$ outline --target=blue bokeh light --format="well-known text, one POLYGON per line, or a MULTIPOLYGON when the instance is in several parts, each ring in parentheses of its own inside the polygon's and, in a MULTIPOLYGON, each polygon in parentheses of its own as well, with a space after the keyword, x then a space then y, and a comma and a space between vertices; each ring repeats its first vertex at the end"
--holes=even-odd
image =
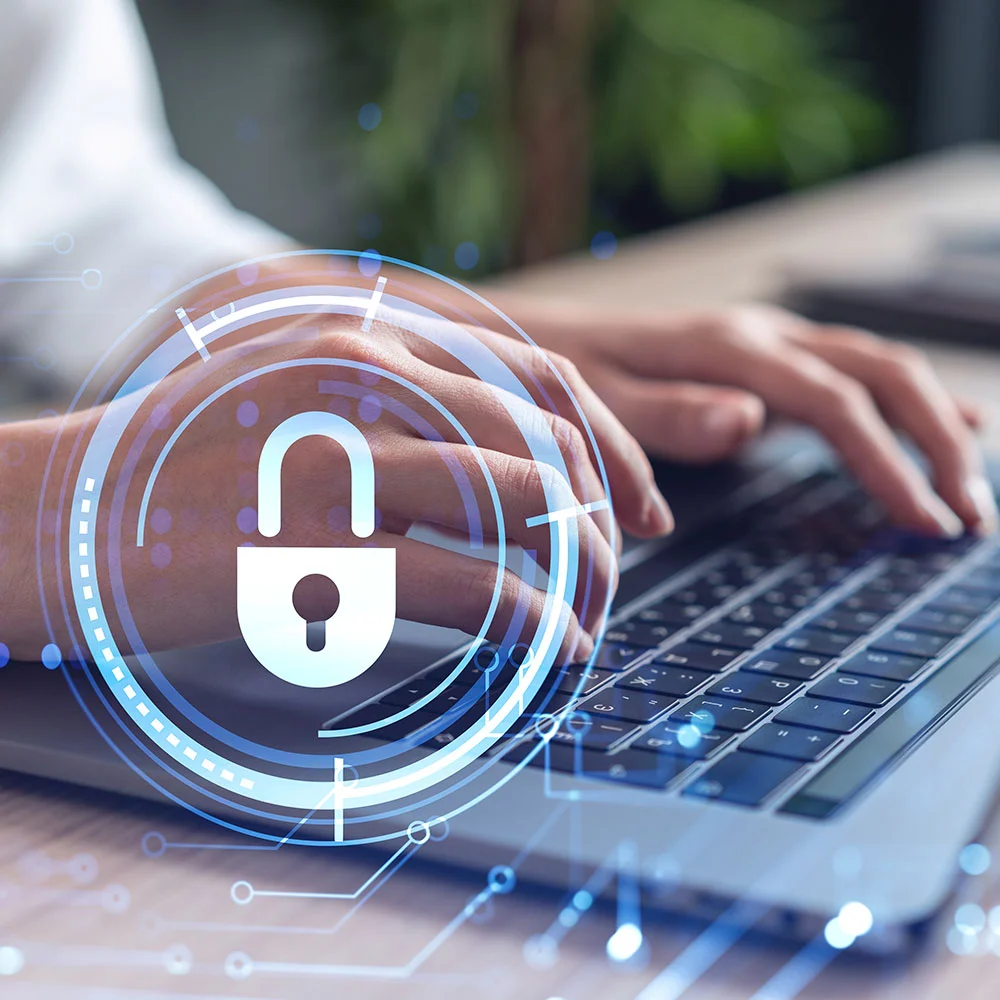
POLYGON ((618 241, 614 234, 609 231, 598 231, 591 240, 590 249, 592 254, 596 259, 605 260, 611 258, 616 252, 618 245, 618 241))
POLYGON ((372 131, 378 127, 382 119, 382 112, 380 106, 376 103, 370 102, 363 105, 358 112, 358 122, 361 128, 367 131, 372 131))
POLYGON ((455 264, 462 270, 470 270, 478 264, 480 257, 479 249, 476 244, 470 241, 464 241, 457 246, 454 255, 455 264))

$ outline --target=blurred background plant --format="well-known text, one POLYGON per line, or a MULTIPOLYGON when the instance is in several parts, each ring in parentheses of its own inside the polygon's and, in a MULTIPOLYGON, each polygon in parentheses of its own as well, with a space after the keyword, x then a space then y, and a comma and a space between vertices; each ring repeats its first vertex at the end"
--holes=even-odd
POLYGON ((330 52, 337 66, 331 141, 345 149, 360 181, 357 228, 363 240, 380 251, 455 273, 481 273, 536 261, 591 244, 596 254, 613 252, 615 237, 715 208, 734 183, 766 193, 817 181, 883 155, 893 136, 888 114, 866 91, 864 73, 848 59, 850 40, 841 0, 374 0, 352 5, 338 0, 309 0, 328 24, 330 52))

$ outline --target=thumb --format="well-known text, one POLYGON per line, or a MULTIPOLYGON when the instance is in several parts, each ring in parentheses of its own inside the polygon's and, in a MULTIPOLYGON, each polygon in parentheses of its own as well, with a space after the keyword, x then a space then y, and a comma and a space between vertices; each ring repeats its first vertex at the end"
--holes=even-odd
POLYGON ((765 417, 765 405, 759 397, 743 390, 692 383, 652 383, 645 385, 639 382, 626 405, 631 412, 623 419, 649 453, 675 461, 708 463, 730 457, 761 430, 765 417))

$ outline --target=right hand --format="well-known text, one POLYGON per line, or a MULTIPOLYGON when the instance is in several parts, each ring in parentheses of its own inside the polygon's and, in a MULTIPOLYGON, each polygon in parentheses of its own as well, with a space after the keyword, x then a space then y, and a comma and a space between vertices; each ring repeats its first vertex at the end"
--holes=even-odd
MULTIPOLYGON (((361 379, 354 369, 310 364, 255 378, 249 393, 238 388, 209 407, 179 438, 156 480, 149 509, 171 527, 160 537, 148 523, 145 547, 134 547, 139 497, 155 457, 180 417, 170 419, 145 445, 127 493, 122 537, 125 589, 144 640, 150 649, 198 643, 235 636, 235 548, 242 543, 264 544, 245 508, 256 509, 256 460, 267 434, 291 413, 329 408, 349 418, 364 434, 374 456, 379 524, 370 540, 355 539, 349 527, 349 468, 342 447, 319 437, 304 438, 289 449, 282 476, 282 529, 272 544, 350 546, 364 542, 396 548, 398 616, 476 633, 486 616, 496 585, 495 563, 407 536, 413 525, 429 524, 468 540, 472 529, 453 473, 459 468, 469 478, 487 542, 498 533, 491 498, 474 449, 465 444, 435 409, 389 379, 361 379), (400 415, 402 404, 440 433, 444 441, 427 440, 400 415), (246 429, 237 420, 237 404, 251 399, 261 417, 246 429), (319 392, 320 380, 341 382, 341 395, 319 392)), ((480 382, 444 351, 386 322, 362 334, 355 319, 323 319, 319 337, 306 342, 275 333, 214 353, 210 361, 185 368, 162 382, 143 406, 145 415, 171 397, 170 410, 180 415, 213 390, 252 368, 291 357, 328 357, 373 364, 418 385, 450 411, 474 440, 499 492, 507 540, 535 552, 543 570, 549 557, 549 525, 527 528, 525 520, 548 509, 543 485, 558 478, 554 468, 536 465, 519 430, 493 388, 480 382)), ((633 535, 652 536, 668 532, 673 524, 643 451, 566 360, 477 327, 469 332, 501 357, 524 384, 533 385, 537 406, 515 399, 528 421, 548 425, 571 473, 569 504, 583 504, 605 497, 593 454, 564 384, 578 400, 604 459, 617 521, 633 535)), ((569 610, 564 655, 588 656, 617 576, 614 525, 605 511, 579 517, 581 581, 569 610)), ((499 609, 489 638, 501 639, 510 621, 525 614, 524 634, 532 634, 542 613, 546 592, 504 572, 499 609)))

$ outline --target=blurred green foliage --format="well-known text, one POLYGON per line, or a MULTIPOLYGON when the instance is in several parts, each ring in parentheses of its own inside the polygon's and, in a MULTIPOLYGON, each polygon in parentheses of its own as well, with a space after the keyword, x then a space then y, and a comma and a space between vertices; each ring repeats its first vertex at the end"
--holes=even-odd
POLYGON ((838 0, 367 0, 363 3, 315 0, 329 15, 339 63, 349 82, 336 96, 342 113, 336 141, 350 145, 366 194, 362 200, 382 221, 375 245, 382 251, 452 272, 454 247, 469 240, 481 250, 476 272, 499 268, 581 245, 597 225, 589 216, 594 190, 616 197, 645 182, 677 216, 712 208, 728 178, 774 181, 793 187, 841 173, 881 153, 890 127, 885 110, 862 91, 857 70, 841 54, 849 48, 838 0), (585 174, 579 190, 577 217, 565 210, 554 224, 564 229, 540 249, 524 239, 547 196, 562 197, 558 175, 533 176, 547 139, 523 126, 535 100, 544 104, 546 87, 562 88, 577 65, 584 67, 579 85, 569 79, 570 96, 582 103, 583 136, 552 129, 550 158, 557 168, 561 158, 585 174), (535 41, 552 59, 548 69, 518 55, 531 46, 530 31, 540 3, 562 8, 549 35, 535 41), (382 120, 368 132, 358 124, 357 109, 368 101, 379 105, 382 120), (581 31, 565 32, 566 17, 581 19, 581 31))

